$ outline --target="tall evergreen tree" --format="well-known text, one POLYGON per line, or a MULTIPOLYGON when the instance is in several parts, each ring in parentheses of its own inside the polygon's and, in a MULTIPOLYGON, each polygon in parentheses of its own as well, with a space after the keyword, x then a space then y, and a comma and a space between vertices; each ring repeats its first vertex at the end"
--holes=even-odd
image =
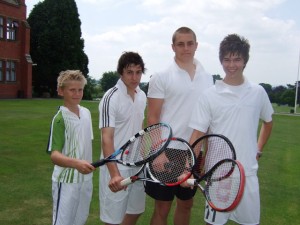
POLYGON ((33 69, 33 85, 35 94, 39 96, 44 92, 49 92, 52 96, 56 96, 56 80, 60 71, 70 69, 76 69, 81 70, 86 77, 88 77, 88 58, 84 51, 84 41, 81 36, 81 20, 80 22, 77 6, 75 0, 44 0, 43 2, 39 2, 33 9, 27 19, 31 27, 31 55, 34 62, 38 64, 33 69))

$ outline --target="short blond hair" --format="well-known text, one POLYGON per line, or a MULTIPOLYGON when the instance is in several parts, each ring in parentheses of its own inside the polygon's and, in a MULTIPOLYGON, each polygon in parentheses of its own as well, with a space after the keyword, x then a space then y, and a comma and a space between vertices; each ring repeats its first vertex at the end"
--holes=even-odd
POLYGON ((67 70, 65 71, 61 71, 57 79, 57 89, 65 87, 67 82, 70 81, 78 81, 83 82, 84 85, 88 84, 86 79, 80 70, 67 70))
POLYGON ((181 27, 177 29, 174 33, 172 37, 172 43, 175 44, 176 40, 177 33, 178 34, 192 34, 194 38, 195 42, 197 42, 197 38, 195 33, 191 28, 187 27, 181 27))

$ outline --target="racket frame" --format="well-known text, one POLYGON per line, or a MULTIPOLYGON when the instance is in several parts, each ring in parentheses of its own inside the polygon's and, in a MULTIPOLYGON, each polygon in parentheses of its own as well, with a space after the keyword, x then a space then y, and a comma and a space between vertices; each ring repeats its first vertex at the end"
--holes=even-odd
MULTIPOLYGON (((196 174, 193 175, 197 178, 195 179, 189 179, 188 178, 187 183, 192 186, 197 186, 201 191, 202 192, 211 208, 219 212, 227 212, 231 211, 235 208, 236 208, 240 201, 242 197, 244 192, 245 182, 246 176, 245 178, 245 173, 243 165, 237 160, 231 159, 224 159, 222 160, 221 160, 216 164, 206 173, 202 176, 200 177, 196 174), (219 166, 224 163, 227 163, 230 162, 237 166, 240 172, 239 174, 240 183, 239 188, 234 200, 228 207, 224 208, 220 208, 211 202, 210 198, 207 193, 206 189, 207 185, 207 183, 206 183, 208 179, 219 166), (204 187, 199 183, 203 181, 205 181, 205 187, 204 187)), ((215 182, 223 180, 229 177, 234 171, 234 167, 227 174, 222 177, 219 177, 218 179, 212 180, 215 182)))
MULTIPOLYGON (((205 172, 203 170, 205 165, 206 165, 205 161, 209 150, 208 147, 202 148, 201 149, 199 153, 197 155, 195 147, 198 145, 198 144, 206 139, 209 140, 209 138, 219 138, 225 141, 224 143, 226 143, 229 147, 231 155, 230 159, 236 160, 236 152, 234 147, 230 140, 225 136, 221 134, 207 134, 203 136, 202 136, 193 142, 193 144, 191 145, 194 152, 195 153, 196 161, 193 171, 193 174, 197 174, 198 177, 202 176, 199 174, 205 174, 205 172), (197 172, 197 171, 199 171, 198 175, 197 172), (204 151, 205 149, 205 153, 204 151)), ((216 162, 223 160, 221 159, 216 162)), ((207 144, 206 141, 205 144, 207 144)))
POLYGON ((172 136, 172 131, 171 126, 165 123, 158 123, 149 126, 141 130, 129 139, 122 147, 118 149, 112 154, 106 158, 98 160, 90 164, 94 166, 94 167, 98 167, 103 165, 106 163, 110 162, 114 162, 127 166, 140 166, 144 164, 154 158, 162 152, 164 148, 168 145, 172 136), (147 133, 159 126, 162 126, 168 128, 169 132, 169 133, 165 139, 161 140, 164 143, 158 151, 152 155, 136 162, 132 162, 124 161, 115 157, 119 156, 117 155, 123 154, 125 153, 128 146, 132 143, 139 137, 143 136, 146 132, 147 133))
POLYGON ((156 154, 153 158, 146 162, 145 163, 139 171, 135 175, 124 179, 121 183, 122 186, 126 186, 137 181, 143 181, 157 183, 163 186, 167 186, 170 187, 179 185, 184 182, 188 180, 192 174, 193 167, 196 161, 196 159, 193 151, 191 147, 188 142, 181 138, 172 137, 169 141, 168 145, 171 141, 179 141, 186 145, 189 150, 191 154, 191 162, 192 160, 191 168, 186 168, 191 171, 189 172, 188 172, 184 178, 176 182, 172 183, 165 183, 163 182, 159 179, 151 172, 150 165, 149 166, 151 160, 153 160, 161 154, 167 149, 167 145, 164 149, 161 150, 159 154, 156 154), (148 178, 145 174, 145 177, 139 177, 139 176, 142 172, 147 173, 149 177, 148 178))

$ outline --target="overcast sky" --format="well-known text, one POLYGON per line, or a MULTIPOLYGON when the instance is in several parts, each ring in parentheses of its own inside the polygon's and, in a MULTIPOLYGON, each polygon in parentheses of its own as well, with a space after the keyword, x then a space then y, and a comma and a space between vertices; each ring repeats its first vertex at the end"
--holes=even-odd
MULTIPOLYGON (((148 81, 150 75, 167 67, 173 59, 174 54, 171 48, 171 38, 173 33, 178 27, 187 26, 195 31, 199 43, 195 58, 200 60, 206 70, 212 74, 219 74, 224 77, 223 71, 218 59, 218 48, 221 41, 227 34, 234 33, 240 34, 249 40, 251 46, 250 53, 250 59, 243 74, 250 80, 259 83, 268 83, 274 86, 279 85, 294 84, 297 79, 300 49, 300 1, 292 0, 76 0, 81 22, 82 37, 85 41, 85 51, 89 59, 89 75, 98 80, 105 71, 116 71, 116 67, 119 56, 125 51, 135 51, 140 53, 146 64, 147 71, 141 81, 148 81)), ((26 0, 28 15, 39 0, 26 0)))

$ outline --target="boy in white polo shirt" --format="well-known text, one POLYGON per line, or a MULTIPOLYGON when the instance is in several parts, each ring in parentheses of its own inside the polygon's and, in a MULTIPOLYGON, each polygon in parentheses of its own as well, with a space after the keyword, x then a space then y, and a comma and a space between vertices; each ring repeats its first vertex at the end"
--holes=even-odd
POLYGON ((262 154, 263 148, 267 141, 271 133, 272 127, 272 119, 273 109, 267 94, 262 86, 249 82, 243 74, 245 68, 249 58, 249 52, 250 46, 247 40, 235 34, 230 34, 224 38, 220 45, 219 52, 219 59, 226 75, 223 80, 216 81, 215 86, 205 91, 198 100, 192 115, 189 126, 194 129, 190 142, 191 143, 206 133, 211 133, 222 134, 229 138, 233 144, 236 151, 237 157, 244 167, 246 176, 246 183, 243 197, 237 208, 230 212, 226 213, 214 211, 207 203, 206 205, 204 219, 208 224, 225 224, 228 220, 232 220, 239 224, 255 225, 260 223, 260 205, 259 186, 257 174, 258 166, 258 159, 262 154), (257 139, 257 134, 260 120, 262 120, 262 125, 257 139))
POLYGON ((93 171, 96 169, 90 164, 92 160, 92 142, 93 136, 91 116, 90 111, 86 108, 79 105, 83 95, 83 90, 87 80, 79 70, 67 70, 60 73, 57 79, 57 87, 58 95, 62 96, 64 104, 59 109, 52 121, 47 152, 51 154, 51 161, 55 164, 52 176, 53 215, 53 225, 84 225, 88 217, 93 188, 92 179, 93 171))
MULTIPOLYGON (((196 35, 194 31, 188 27, 180 27, 173 33, 171 46, 174 53, 174 57, 170 65, 164 71, 154 74, 149 81, 148 100, 148 126, 160 122, 164 122, 168 124, 172 127, 173 136, 189 140, 193 130, 187 126, 189 121, 193 107, 201 92, 213 85, 213 77, 205 71, 201 63, 194 57, 198 46, 196 35)), ((151 220, 151 225, 166 225, 174 198, 176 202, 174 217, 173 221, 174 225, 188 225, 190 220, 191 211, 193 203, 193 199, 196 189, 185 188, 180 186, 168 187, 157 184, 147 181, 145 190, 148 195, 155 200, 155 205, 153 214, 151 220)))
MULTIPOLYGON (((120 78, 115 86, 108 90, 104 95, 99 105, 99 127, 101 130, 101 140, 102 146, 101 158, 110 156, 114 151, 122 146, 131 137, 143 128, 144 112, 146 105, 146 95, 139 87, 142 74, 145 72, 145 66, 140 54, 133 52, 124 52, 119 59, 117 68, 120 78)), ((100 168, 99 190, 100 208, 100 219, 106 224, 128 224, 132 225, 136 223, 139 217, 145 211, 145 196, 144 187, 142 182, 137 182, 125 188, 119 184, 123 179, 135 174, 139 168, 128 167, 115 163, 108 163, 100 168)))

